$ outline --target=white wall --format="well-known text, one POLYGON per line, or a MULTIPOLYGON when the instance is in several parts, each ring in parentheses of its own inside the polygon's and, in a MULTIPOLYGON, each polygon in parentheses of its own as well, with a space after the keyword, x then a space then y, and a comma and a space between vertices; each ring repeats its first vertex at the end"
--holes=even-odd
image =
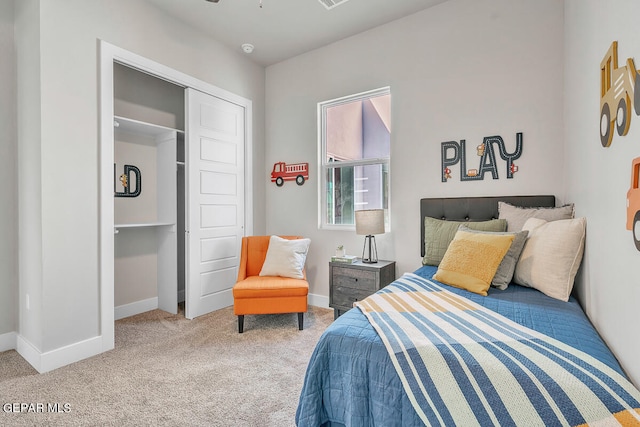
MULTIPOLYGON (((16 56, 14 46, 14 9, 12 0, 0 0, 0 72, 0 208, 0 272, 0 336, 15 331, 17 327, 17 209, 17 174, 16 161, 17 157, 16 128, 16 56)), ((3 351, 2 342, 0 338, 0 351, 3 351)))
POLYGON ((270 171, 275 161, 311 162, 311 179, 301 187, 289 182, 279 188, 265 179, 268 233, 301 234, 312 239, 307 268, 312 294, 328 296, 328 261, 338 244, 344 243, 348 254, 361 255, 363 238, 353 232, 318 230, 317 120, 316 109, 318 102, 389 85, 391 89, 391 232, 377 237, 380 258, 397 260, 397 275, 420 267, 419 234, 419 201, 422 197, 539 194, 554 194, 563 202, 563 4, 561 0, 520 1, 502 0, 451 0, 435 7, 267 68, 266 93, 266 147, 265 166, 270 171), (468 160, 477 167, 479 159, 472 150, 485 136, 502 135, 510 152, 514 150, 517 131, 524 134, 523 156, 516 162, 520 169, 513 179, 506 179, 506 164, 498 159, 500 180, 493 180, 488 173, 483 181, 460 182, 458 168, 449 182, 441 183, 441 142, 465 139, 469 146, 468 160))
POLYGON ((640 278, 638 271, 640 256, 634 245, 631 231, 625 229, 626 213, 626 193, 630 184, 631 160, 640 155, 640 118, 633 113, 629 133, 622 138, 615 133, 610 148, 602 148, 599 136, 600 114, 600 63, 613 41, 617 39, 619 66, 625 65, 627 57, 635 57, 636 67, 640 69, 640 39, 638 35, 638 18, 640 14, 640 3, 636 0, 565 0, 565 7, 565 136, 566 140, 565 171, 567 178, 567 198, 575 202, 577 215, 587 217, 588 231, 583 269, 576 284, 580 299, 588 315, 636 385, 640 385, 640 342, 636 326, 640 321, 640 278))
MULTIPOLYGON (((33 282, 34 291, 42 290, 41 321, 28 318, 25 323, 37 323, 33 330, 20 328, 20 333, 42 353, 99 336, 99 311, 98 230, 99 201, 98 76, 97 46, 99 38, 253 101, 253 133, 255 164, 260 166, 263 154, 264 102, 264 69, 250 62, 240 51, 234 52, 140 0, 48 0, 24 2, 37 8, 35 24, 39 34, 37 49, 33 50, 32 64, 18 61, 18 73, 29 72, 29 65, 36 65, 40 84, 39 100, 19 97, 19 101, 39 110, 41 116, 38 145, 39 153, 23 153, 20 167, 39 164, 41 172, 40 222, 37 217, 26 219, 25 227, 41 225, 40 239, 42 251, 41 278, 33 282)), ((264 231, 262 204, 259 193, 254 204, 255 231, 264 231)), ((38 259, 32 260, 32 249, 20 257, 38 268, 38 259)), ((18 131, 27 131, 28 123, 19 122, 18 131)), ((263 170, 259 167, 254 176, 263 177, 263 170)), ((23 40, 17 39, 19 46, 24 46, 23 40)))
POLYGON ((17 179, 19 225, 17 250, 19 259, 19 286, 17 307, 19 315, 18 332, 36 348, 42 347, 42 261, 41 148, 41 137, 40 26, 39 1, 35 0, 15 1, 15 38, 17 65, 17 123, 18 163, 17 179))

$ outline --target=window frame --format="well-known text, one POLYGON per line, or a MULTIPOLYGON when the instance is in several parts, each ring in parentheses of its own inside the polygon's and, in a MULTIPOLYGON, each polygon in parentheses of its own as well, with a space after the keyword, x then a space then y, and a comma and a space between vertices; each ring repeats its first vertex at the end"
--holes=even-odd
MULTIPOLYGON (((386 86, 368 91, 329 100, 318 103, 317 110, 318 150, 318 228, 328 230, 338 230, 355 231, 355 224, 331 224, 327 222, 327 174, 328 170, 334 167, 334 164, 327 161, 326 137, 326 125, 327 109, 333 107, 353 102, 391 94, 390 86, 386 86)), ((379 158, 369 158, 361 160, 347 161, 340 161, 340 167, 351 167, 371 165, 386 165, 387 175, 387 208, 385 208, 385 228, 387 233, 390 229, 391 207, 391 148, 388 157, 379 158)))

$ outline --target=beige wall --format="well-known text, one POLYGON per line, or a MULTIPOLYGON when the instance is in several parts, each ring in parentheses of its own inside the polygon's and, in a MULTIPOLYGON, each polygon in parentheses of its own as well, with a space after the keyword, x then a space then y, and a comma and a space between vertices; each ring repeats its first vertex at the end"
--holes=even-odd
POLYGON ((0 60, 0 235, 0 302, 0 352, 3 348, 1 336, 7 333, 14 332, 17 328, 17 225, 17 171, 16 164, 17 154, 16 131, 16 58, 14 46, 14 9, 12 1, 1 0, 0 5, 0 60))
POLYGON ((566 52, 565 87, 565 159, 564 166, 567 184, 567 198, 576 203, 576 214, 587 217, 587 240, 583 267, 576 284, 580 299, 589 317, 635 383, 640 387, 640 343, 636 326, 640 321, 640 278, 638 271, 640 256, 633 243, 632 232, 625 229, 626 213, 626 193, 630 184, 631 160, 640 156, 640 117, 632 113, 629 133, 623 137, 615 134, 610 148, 602 148, 599 137, 600 115, 600 63, 613 41, 618 40, 619 65, 624 65, 628 57, 636 58, 636 67, 640 68, 640 38, 638 34, 638 18, 640 14, 640 2, 633 0, 565 0, 565 48, 566 52))
POLYGON ((311 179, 301 187, 286 184, 279 188, 265 180, 268 233, 303 234, 312 240, 307 266, 313 295, 328 296, 328 261, 338 244, 344 244, 348 254, 361 255, 363 238, 353 232, 318 230, 317 118, 316 109, 319 102, 386 86, 391 87, 391 233, 376 237, 380 258, 397 260, 397 275, 420 267, 420 248, 419 199, 424 197, 520 194, 555 194, 563 201, 563 4, 561 0, 522 1, 500 0, 451 0, 435 7, 267 68, 266 168, 270 169, 275 161, 310 162, 311 179), (454 180, 441 183, 441 142, 465 139, 469 145, 468 158, 478 166, 478 158, 472 150, 485 136, 502 135, 510 152, 514 150, 517 131, 524 134, 523 156, 515 162, 520 169, 513 179, 506 179, 505 163, 499 160, 500 180, 493 180, 488 173, 483 181, 460 182, 458 169, 454 170, 454 180))
MULTIPOLYGON (((22 153, 21 165, 39 165, 42 176, 40 197, 31 204, 39 213, 25 220, 24 228, 41 225, 41 233, 36 233, 42 252, 41 262, 32 256, 33 248, 21 255, 21 260, 27 260, 33 267, 41 269, 41 278, 34 277, 28 286, 21 281, 21 297, 25 298, 23 288, 42 296, 39 307, 40 318, 26 314, 19 333, 42 353, 99 336, 100 303, 99 299, 98 184, 99 145, 98 136, 98 39, 103 40, 253 101, 253 138, 255 159, 263 159, 264 97, 264 68, 252 63, 239 52, 234 52, 140 0, 49 0, 24 2, 36 8, 39 24, 30 34, 39 33, 38 46, 30 62, 19 63, 18 73, 27 72, 29 66, 35 64, 41 87, 33 89, 40 98, 18 98, 30 108, 37 108, 42 117, 35 151, 22 153)), ((262 192, 256 192, 254 203, 254 229, 258 232, 265 231, 262 192)), ((265 174, 261 168, 263 161, 253 160, 260 167, 253 174, 260 183, 265 174)), ((26 131, 27 123, 20 122, 18 131, 26 131)), ((22 38, 17 41, 19 46, 24 45, 22 38)))

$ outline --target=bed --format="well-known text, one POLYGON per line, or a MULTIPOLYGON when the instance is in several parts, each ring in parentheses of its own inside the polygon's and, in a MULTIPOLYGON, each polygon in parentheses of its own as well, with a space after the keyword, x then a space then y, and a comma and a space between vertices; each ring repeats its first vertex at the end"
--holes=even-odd
MULTIPOLYGON (((390 313, 368 313, 359 307, 349 310, 328 327, 316 346, 308 366, 296 414, 296 423, 299 427, 312 426, 389 426, 521 424, 523 419, 513 415, 513 410, 506 410, 504 404, 519 398, 517 393, 511 394, 506 384, 498 401, 480 396, 485 402, 455 398, 467 393, 462 381, 447 383, 448 378, 458 378, 459 370, 483 369, 472 364, 457 368, 438 352, 433 363, 448 365, 447 374, 440 377, 440 368, 429 373, 439 388, 431 393, 428 382, 413 384, 396 367, 408 363, 399 359, 401 351, 390 351, 389 335, 380 334, 390 313), (463 411, 468 411, 474 419, 460 418, 463 411), (375 315, 380 316, 377 324, 370 318, 375 315), (484 419, 478 413, 489 412, 484 419), (414 394, 412 387, 420 390, 414 394)), ((435 287, 450 298, 462 298, 476 310, 483 310, 533 334, 549 336, 557 346, 579 355, 586 354, 609 384, 614 377, 625 398, 618 398, 610 413, 622 412, 617 417, 620 424, 633 423, 640 425, 640 394, 627 380, 618 362, 588 320, 577 301, 571 295, 566 302, 550 297, 535 289, 511 284, 504 290, 490 288, 486 296, 442 284, 432 279, 439 267, 426 265, 400 278, 373 296, 381 299, 392 290, 415 286, 435 287)), ((421 257, 425 255, 425 218, 458 221, 482 221, 498 218, 498 201, 504 201, 514 206, 531 207, 554 207, 554 196, 511 196, 507 197, 485 197, 422 199, 420 209, 421 257)), ((536 420, 528 425, 580 425, 581 414, 563 415, 576 409, 569 400, 554 405, 550 415, 539 409, 536 420)), ((485 390, 488 384, 479 380, 474 386, 485 390)), ((502 342, 490 339, 492 345, 502 346, 502 342)), ((396 313, 404 321, 407 313, 396 313)), ((424 352, 413 349, 425 360, 424 352)), ((531 396, 532 406, 538 398, 531 396)), ((499 379, 494 388, 502 387, 499 379)), ((594 390, 601 386, 588 385, 594 390)), ((425 367, 431 363, 426 358, 425 367)))

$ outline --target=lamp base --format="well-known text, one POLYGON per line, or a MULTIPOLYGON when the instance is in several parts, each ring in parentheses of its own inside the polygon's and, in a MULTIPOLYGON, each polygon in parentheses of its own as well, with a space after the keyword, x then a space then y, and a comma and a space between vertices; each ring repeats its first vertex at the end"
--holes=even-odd
POLYGON ((361 257, 362 262, 370 264, 378 262, 377 248, 375 240, 375 236, 371 235, 366 235, 363 248, 362 259, 361 257), (364 255, 367 254, 367 257, 364 255))

